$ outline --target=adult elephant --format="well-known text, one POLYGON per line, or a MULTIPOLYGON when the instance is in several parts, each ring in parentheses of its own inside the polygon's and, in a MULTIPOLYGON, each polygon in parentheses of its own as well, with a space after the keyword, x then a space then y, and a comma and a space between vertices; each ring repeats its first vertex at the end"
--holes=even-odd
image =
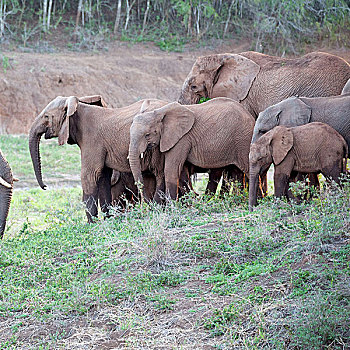
POLYGON ((343 59, 334 55, 320 52, 313 52, 297 58, 288 59, 250 51, 237 54, 216 54, 197 58, 183 85, 178 102, 182 104, 197 104, 201 98, 228 97, 240 102, 256 119, 260 113, 268 107, 291 96, 303 96, 310 97, 339 95, 350 76, 350 65, 343 59))
POLYGON ((252 143, 258 141, 260 137, 276 126, 281 125, 289 127, 302 125, 313 122, 322 122, 328 124, 342 135, 350 150, 350 91, 344 88, 343 94, 338 96, 326 97, 316 97, 312 98, 302 97, 291 97, 267 108, 267 109, 260 113, 255 125, 252 139, 252 143))
POLYGON ((13 183, 14 179, 9 164, 0 150, 0 239, 2 238, 4 233, 6 224, 6 220, 8 215, 13 189, 13 183))
POLYGON ((228 98, 217 98, 201 104, 186 106, 174 102, 149 112, 143 113, 136 116, 130 129, 130 139, 129 156, 130 166, 136 182, 142 182, 140 157, 147 148, 158 149, 164 156, 165 161, 164 166, 165 185, 167 194, 173 199, 178 198, 178 184, 181 171, 186 161, 196 167, 207 169, 215 169, 234 165, 248 175, 249 167, 249 152, 251 137, 254 125, 254 118, 238 103, 228 98))
MULTIPOLYGON (((29 147, 37 181, 44 190, 47 186, 43 183, 39 147, 41 137, 44 133, 46 139, 57 137, 59 145, 67 144, 77 144, 81 150, 81 179, 83 191, 83 200, 86 204, 86 214, 89 222, 92 222, 93 218, 97 216, 97 206, 98 200, 103 211, 107 211, 111 201, 111 183, 112 169, 122 172, 131 172, 127 157, 130 137, 130 127, 134 116, 139 113, 161 107, 168 103, 160 100, 147 100, 147 107, 141 110, 144 101, 139 101, 129 106, 115 109, 102 107, 102 96, 93 96, 86 98, 78 98, 74 96, 66 97, 59 96, 49 103, 34 121, 31 127, 29 137, 29 147)), ((163 175, 154 171, 156 165, 161 164, 162 160, 159 151, 146 150, 142 162, 142 170, 151 170, 157 178, 157 187, 162 188, 164 181, 163 175)))
POLYGON ((337 56, 321 52, 313 52, 297 58, 287 59, 250 51, 237 54, 216 54, 197 58, 183 85, 179 100, 180 104, 196 104, 201 98, 228 97, 241 103, 256 119, 259 113, 268 107, 291 96, 319 97, 339 95, 350 76, 350 65, 343 59, 337 56))

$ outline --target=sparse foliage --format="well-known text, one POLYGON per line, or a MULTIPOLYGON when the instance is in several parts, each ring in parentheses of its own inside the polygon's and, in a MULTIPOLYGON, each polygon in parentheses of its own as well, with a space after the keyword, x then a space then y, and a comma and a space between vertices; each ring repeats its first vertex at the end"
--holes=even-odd
POLYGON ((277 52, 281 55, 285 52, 297 52, 305 44, 322 41, 328 44, 349 45, 350 10, 348 1, 342 0, 320 0, 307 2, 300 0, 237 0, 227 1, 217 0, 213 1, 201 0, 120 0, 116 1, 86 0, 73 1, 67 0, 60 2, 52 0, 0 0, 0 38, 12 39, 27 35, 22 32, 33 33, 32 28, 40 28, 37 36, 44 34, 49 37, 51 29, 64 28, 70 32, 75 41, 79 40, 77 31, 88 30, 99 34, 104 27, 105 37, 115 36, 124 38, 124 40, 155 41, 162 49, 172 50, 190 41, 202 42, 211 39, 222 39, 229 38, 252 40, 252 49, 263 52, 277 52))

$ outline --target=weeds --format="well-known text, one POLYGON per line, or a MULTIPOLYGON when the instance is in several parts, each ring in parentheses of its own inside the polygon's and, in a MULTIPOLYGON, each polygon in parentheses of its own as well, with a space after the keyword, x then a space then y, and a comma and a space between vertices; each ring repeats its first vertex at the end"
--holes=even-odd
MULTIPOLYGON (((78 348, 83 338, 87 346, 101 348, 115 341, 131 348, 181 347, 191 349, 209 346, 224 349, 297 349, 346 348, 350 346, 349 252, 349 216, 350 180, 344 177, 342 187, 325 185, 322 190, 308 201, 289 202, 268 197, 263 200, 253 213, 248 213, 246 192, 233 186, 232 195, 222 197, 186 196, 178 202, 170 201, 165 207, 150 203, 137 204, 132 210, 123 212, 115 210, 109 219, 102 218, 92 225, 86 223, 80 188, 39 189, 15 190, 7 230, 1 243, 0 270, 0 348, 78 348)), ((27 165, 15 160, 17 172, 25 175, 27 165)), ((54 144, 50 153, 60 156, 54 144)), ((71 147, 69 157, 74 158, 75 149, 71 147)), ((9 138, 6 146, 12 147, 9 138)))

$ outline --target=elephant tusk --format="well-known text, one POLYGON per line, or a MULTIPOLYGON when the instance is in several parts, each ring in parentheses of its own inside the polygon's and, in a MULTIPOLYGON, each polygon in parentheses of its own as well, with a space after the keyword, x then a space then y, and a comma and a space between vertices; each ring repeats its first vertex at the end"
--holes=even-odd
POLYGON ((144 155, 143 151, 141 154, 141 159, 143 159, 144 155))
POLYGON ((127 157, 127 160, 129 160, 129 154, 127 157))
POLYGON ((10 184, 1 177, 0 178, 0 184, 8 188, 12 188, 12 185, 10 184))

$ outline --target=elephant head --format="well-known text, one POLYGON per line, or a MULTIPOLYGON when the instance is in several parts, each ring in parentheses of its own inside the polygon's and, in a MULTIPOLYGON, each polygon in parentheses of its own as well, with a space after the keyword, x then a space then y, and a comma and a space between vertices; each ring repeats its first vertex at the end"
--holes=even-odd
POLYGON ((135 116, 130 131, 129 161, 132 172, 136 183, 142 181, 140 157, 143 158, 144 152, 149 149, 159 146, 160 152, 165 152, 169 150, 191 129, 195 119, 194 113, 186 107, 176 102, 174 102, 149 112, 143 112, 144 106, 141 107, 141 113, 135 116))
POLYGON ((14 181, 11 169, 8 163, 0 150, 0 239, 2 238, 4 233, 5 227, 10 205, 13 189, 13 181, 14 181))
POLYGON ((346 84, 345 84, 341 93, 341 95, 350 94, 350 79, 349 79, 346 84))
POLYGON ((222 97, 228 97, 238 102, 243 100, 248 94, 253 82, 260 70, 260 66, 251 60, 238 54, 218 54, 199 57, 193 66, 183 85, 181 93, 178 102, 182 104, 196 104, 203 97, 207 98, 222 97))
POLYGON ((311 114, 312 111, 310 106, 303 102, 300 98, 296 97, 290 97, 278 103, 267 108, 259 114, 255 124, 252 139, 252 143, 256 142, 260 137, 270 130, 279 125, 283 125, 289 127, 302 125, 306 124, 310 122, 311 114))
POLYGON ((284 126, 277 126, 262 136, 255 143, 251 144, 249 156, 249 209, 252 210, 252 207, 257 203, 257 193, 259 181, 259 175, 265 172, 269 168, 271 164, 278 165, 284 160, 293 145, 293 135, 290 129, 284 126))
POLYGON ((79 102, 106 107, 106 104, 100 95, 94 96, 86 96, 78 99, 76 96, 65 97, 59 96, 52 100, 35 119, 31 127, 29 135, 29 147, 35 173, 38 183, 42 189, 46 189, 46 185, 44 184, 42 179, 41 162, 39 146, 40 140, 42 135, 45 134, 45 139, 48 139, 58 137, 58 142, 60 146, 68 142, 69 138, 69 121, 76 111, 79 102))

